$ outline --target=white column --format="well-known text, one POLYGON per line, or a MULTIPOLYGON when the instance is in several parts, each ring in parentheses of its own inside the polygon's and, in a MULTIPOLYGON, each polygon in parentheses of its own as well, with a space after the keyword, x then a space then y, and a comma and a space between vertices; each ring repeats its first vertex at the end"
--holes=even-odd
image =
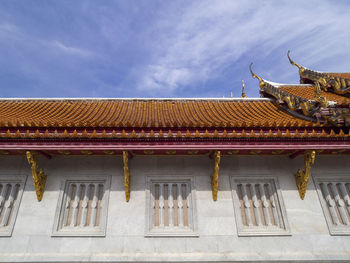
POLYGON ((100 184, 96 183, 92 185, 94 185, 94 192, 93 199, 91 205, 91 212, 90 227, 94 227, 96 222, 97 212, 98 197, 99 185, 100 184))
POLYGON ((63 221, 62 222, 63 226, 68 226, 68 218, 70 207, 70 203, 72 198, 73 192, 73 186, 75 185, 71 184, 70 183, 67 196, 66 201, 66 203, 64 209, 65 209, 63 221))
POLYGON ((152 210, 150 214, 150 221, 152 225, 152 227, 155 226, 155 193, 156 195, 155 188, 155 184, 151 184, 151 190, 150 188, 151 193, 150 195, 151 201, 150 199, 151 203, 151 206, 152 210))
POLYGON ((1 184, 3 185, 2 190, 0 196, 0 214, 2 210, 4 205, 3 203, 4 203, 6 197, 7 191, 9 187, 9 185, 7 184, 1 184))
POLYGON ((73 227, 77 225, 77 220, 79 209, 79 204, 81 193, 81 185, 77 183, 76 188, 74 200, 72 206, 72 218, 70 223, 70 227, 73 227))
POLYGON ((83 227, 86 225, 87 214, 88 210, 88 198, 90 191, 90 189, 89 184, 84 184, 84 195, 81 208, 82 210, 81 215, 80 226, 83 227))
POLYGON ((273 225, 271 223, 269 212, 268 210, 269 204, 267 201, 265 193, 264 184, 260 183, 262 184, 259 184, 259 187, 261 198, 262 203, 263 207, 263 211, 265 219, 266 224, 269 226, 273 225))
POLYGON ((186 188, 187 208, 188 222, 188 226, 191 227, 192 225, 193 220, 191 206, 190 208, 191 202, 191 193, 189 184, 186 184, 185 186, 186 188))
POLYGON ((345 225, 349 225, 349 221, 346 214, 344 207, 344 202, 340 197, 338 191, 338 190, 335 183, 333 183, 332 182, 331 187, 335 201, 336 201, 339 213, 342 220, 345 225))
POLYGON ((169 227, 173 227, 174 225, 174 207, 173 190, 173 185, 174 184, 170 183, 168 185, 168 202, 169 220, 169 227))
POLYGON ((178 215, 179 227, 183 227, 184 220, 183 219, 183 209, 182 194, 181 183, 179 183, 177 184, 177 188, 178 200, 177 198, 178 204, 178 215))
POLYGON ((253 226, 252 221, 250 210, 250 205, 249 200, 246 189, 247 184, 243 183, 242 183, 241 187, 243 198, 243 204, 245 209, 246 219, 248 226, 253 226))
POLYGON ((278 216, 276 200, 274 195, 275 193, 272 188, 272 186, 268 183, 267 185, 268 193, 271 205, 273 215, 274 219, 275 225, 279 226, 283 226, 282 222, 279 221, 279 217, 278 216))
POLYGON ((13 184, 11 184, 11 191, 10 195, 8 199, 5 203, 4 208, 5 206, 5 211, 1 222, 0 227, 6 226, 8 223, 11 212, 13 205, 13 201, 14 203, 15 196, 17 189, 17 187, 15 183, 13 184))
POLYGON ((262 226, 262 222, 261 219, 262 215, 260 215, 260 211, 259 206, 260 206, 256 195, 255 186, 256 185, 252 184, 250 186, 252 197, 253 204, 255 217, 257 225, 260 226, 262 226))
POLYGON ((164 185, 165 184, 161 183, 159 185, 159 207, 160 223, 160 227, 164 227, 164 185))
POLYGON ((346 187, 345 183, 340 183, 340 188, 343 198, 343 199, 345 202, 345 204, 347 208, 349 215, 350 213, 350 199, 348 193, 346 189, 346 187))
POLYGON ((335 225, 339 225, 340 223, 334 207, 335 207, 335 203, 330 194, 327 187, 326 183, 321 183, 320 185, 323 193, 324 195, 329 208, 330 213, 332 220, 335 225))

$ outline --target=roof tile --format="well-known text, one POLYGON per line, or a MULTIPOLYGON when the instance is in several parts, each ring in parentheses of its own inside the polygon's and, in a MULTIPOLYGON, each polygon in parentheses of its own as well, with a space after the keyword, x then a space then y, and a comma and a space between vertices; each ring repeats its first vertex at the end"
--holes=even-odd
MULTIPOLYGON (((309 100, 313 100, 315 96, 315 87, 313 86, 281 86, 278 88, 293 95, 304 98, 309 100)), ((350 98, 349 98, 329 92, 322 91, 320 96, 324 96, 327 100, 336 102, 339 104, 349 104, 350 102, 350 98)))
MULTIPOLYGON (((282 111, 275 106, 272 101, 266 100, 181 100, 102 100, 6 100, 0 101, 0 127, 126 127, 130 128, 163 127, 240 127, 268 125, 283 126, 287 123, 299 125, 302 120, 282 111)), ((306 89, 292 88, 289 92, 313 97, 313 87, 306 89)), ((341 96, 332 95, 336 98, 341 96)))

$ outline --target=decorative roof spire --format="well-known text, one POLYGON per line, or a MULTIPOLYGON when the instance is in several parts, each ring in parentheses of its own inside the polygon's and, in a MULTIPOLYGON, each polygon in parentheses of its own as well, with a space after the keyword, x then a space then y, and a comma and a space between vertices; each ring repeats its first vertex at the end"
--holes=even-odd
POLYGON ((252 67, 253 63, 251 63, 250 66, 250 70, 252 77, 257 79, 259 80, 259 84, 260 88, 264 88, 263 87, 265 83, 263 79, 257 75, 252 71, 252 67))
POLYGON ((241 98, 246 98, 247 97, 244 91, 245 87, 245 84, 243 79, 242 82, 242 91, 241 98))
POLYGON ((288 58, 290 63, 295 66, 298 67, 300 72, 302 72, 306 69, 305 68, 293 61, 290 56, 290 50, 288 50, 287 55, 288 58))

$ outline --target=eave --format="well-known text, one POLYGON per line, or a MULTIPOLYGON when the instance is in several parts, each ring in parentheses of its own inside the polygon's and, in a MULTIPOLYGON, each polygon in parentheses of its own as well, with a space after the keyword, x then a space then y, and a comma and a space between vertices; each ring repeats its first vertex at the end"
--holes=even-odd
POLYGON ((49 139, 31 138, 33 139, 0 138, 0 150, 68 150, 111 150, 118 151, 125 150, 187 150, 191 149, 200 150, 239 150, 256 149, 263 150, 290 149, 294 150, 301 149, 350 149, 350 137, 342 132, 336 134, 332 129, 331 134, 317 134, 316 132, 309 134, 306 132, 297 136, 293 135, 287 136, 279 130, 277 132, 265 137, 261 137, 251 134, 237 135, 237 137, 190 138, 117 138, 113 139, 109 138, 88 138, 74 139, 70 138, 62 139, 53 138, 49 139))
POLYGON ((340 96, 335 94, 330 95, 326 92, 321 90, 320 85, 317 81, 315 85, 305 84, 295 84, 293 85, 281 84, 268 81, 256 75, 250 67, 251 73, 253 77, 258 79, 259 81, 260 92, 263 97, 271 98, 276 106, 289 113, 295 117, 316 123, 326 126, 346 127, 350 127, 350 112, 349 105, 350 101, 347 101, 347 98, 339 99, 340 96), (311 88, 314 91, 313 98, 311 100, 309 94, 300 92, 311 88), (336 100, 334 101, 328 99, 330 98, 336 100), (300 96, 296 95, 298 94, 303 94, 300 96))
POLYGON ((350 73, 339 73, 321 72, 309 69, 294 62, 289 56, 290 52, 288 50, 288 58, 291 64, 299 68, 300 83, 311 84, 319 83, 324 91, 330 92, 347 97, 350 97, 350 73))

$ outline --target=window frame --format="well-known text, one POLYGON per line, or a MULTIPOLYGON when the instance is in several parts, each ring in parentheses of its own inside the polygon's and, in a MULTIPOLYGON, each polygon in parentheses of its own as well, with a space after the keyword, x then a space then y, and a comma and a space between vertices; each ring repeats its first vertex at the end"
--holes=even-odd
MULTIPOLYGON (((20 186, 17 195, 16 201, 11 212, 11 216, 10 221, 6 227, 8 231, 0 230, 0 237, 11 237, 13 232, 16 220, 18 215, 19 209, 24 191, 27 179, 27 175, 17 175, 1 174, 0 177, 0 182, 1 184, 8 183, 18 183, 20 186)), ((4 209, 5 202, 3 203, 3 207, 4 209)))
POLYGON ((279 184, 278 177, 261 174, 258 175, 236 175, 230 176, 230 181, 232 197, 235 216, 236 225, 237 231, 238 236, 244 237, 245 236, 291 236, 291 231, 288 220, 287 214, 279 184), (277 199, 278 204, 276 205, 279 219, 283 221, 284 228, 271 227, 265 226, 260 227, 258 226, 251 227, 243 225, 240 204, 240 200, 237 192, 238 192, 237 185, 245 181, 248 183, 253 183, 268 182, 272 182, 275 192, 277 199))
POLYGON ((327 175, 313 174, 312 176, 320 203, 325 220, 326 221, 329 232, 330 235, 335 236, 349 236, 350 234, 350 225, 346 226, 335 227, 332 221, 330 213, 327 208, 328 206, 323 195, 322 190, 320 187, 320 183, 325 182, 337 183, 338 182, 348 182, 350 185, 350 176, 349 174, 339 173, 327 173, 327 175))
POLYGON ((104 176, 97 175, 95 176, 89 175, 87 176, 78 176, 64 177, 61 181, 60 191, 55 214, 54 223, 51 236, 56 237, 73 237, 86 236, 95 237, 102 236, 102 237, 106 235, 107 222, 108 214, 108 208, 110 191, 111 181, 111 176, 108 175, 104 176), (68 229, 64 230, 62 226, 64 218, 64 201, 66 201, 67 192, 65 191, 69 189, 69 185, 73 183, 83 183, 87 184, 94 183, 100 183, 103 181, 104 183, 104 192, 102 198, 102 209, 100 213, 100 220, 99 231, 86 231, 88 230, 81 231, 72 229, 68 229))
POLYGON ((145 233, 145 237, 199 237, 197 226, 197 214, 196 197, 195 180, 194 176, 165 177, 159 176, 146 176, 146 212, 145 233), (191 202, 189 211, 190 210, 192 217, 192 225, 187 228, 190 228, 186 231, 182 231, 185 229, 170 229, 166 231, 161 229, 155 231, 153 225, 152 218, 151 197, 151 193, 152 185, 156 183, 181 183, 186 182, 190 187, 190 198, 191 202))

